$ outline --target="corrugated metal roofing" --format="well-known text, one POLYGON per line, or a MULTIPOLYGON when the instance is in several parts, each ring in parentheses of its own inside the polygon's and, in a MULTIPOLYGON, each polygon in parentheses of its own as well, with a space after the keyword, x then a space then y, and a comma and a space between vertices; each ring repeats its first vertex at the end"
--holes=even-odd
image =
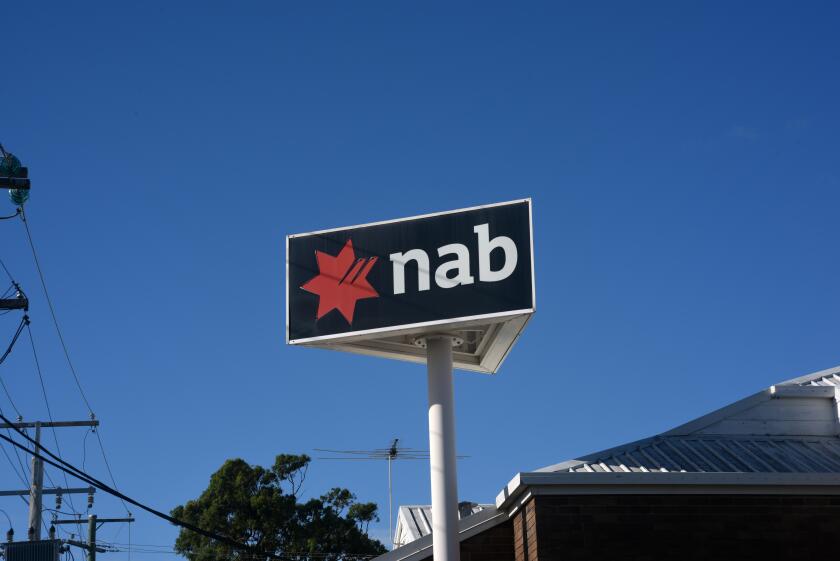
MULTIPOLYGON (((432 514, 431 505, 404 505, 399 507, 398 516, 398 522, 394 539, 397 546, 404 545, 422 537, 431 534, 432 514)), ((496 508, 491 504, 481 504, 462 502, 459 506, 459 518, 462 519, 489 508, 496 508)))
POLYGON ((838 417, 837 392, 827 391, 831 387, 840 389, 840 366, 786 381, 659 435, 543 468, 539 472, 604 473, 638 472, 735 473, 840 473, 840 421, 838 417), (826 387, 826 391, 817 390, 817 386, 826 387))
POLYGON ((837 373, 830 373, 826 375, 812 380, 800 382, 800 385, 821 386, 840 386, 840 376, 837 375, 837 373))
POLYGON ((788 438, 715 436, 657 437, 639 444, 611 454, 586 460, 566 468, 570 472, 683 472, 792 473, 840 473, 840 439, 832 437, 788 438))
POLYGON ((782 382, 776 385, 789 385, 812 386, 831 386, 840 387, 840 367, 835 367, 829 369, 817 372, 782 382))
MULTIPOLYGON (((522 483, 520 476, 541 476, 552 473, 635 473, 738 474, 738 485, 764 481, 770 478, 793 479, 795 485, 822 480, 827 476, 807 474, 840 474, 840 366, 783 382, 656 436, 542 468, 531 474, 519 474, 510 484, 519 487, 533 483, 522 483), (835 387, 839 390, 816 389, 815 386, 835 387)), ((396 540, 398 546, 426 537, 431 533, 431 506, 400 506, 396 540)), ((667 478, 669 486, 684 478, 689 485, 700 477, 713 478, 729 476, 608 476, 577 476, 557 475, 566 480, 551 483, 540 479, 539 485, 569 485, 570 479, 587 481, 592 486, 595 479, 652 480, 667 478)), ((498 497, 497 506, 516 498, 516 491, 508 485, 498 497)), ((494 505, 474 505, 472 515, 494 505)))

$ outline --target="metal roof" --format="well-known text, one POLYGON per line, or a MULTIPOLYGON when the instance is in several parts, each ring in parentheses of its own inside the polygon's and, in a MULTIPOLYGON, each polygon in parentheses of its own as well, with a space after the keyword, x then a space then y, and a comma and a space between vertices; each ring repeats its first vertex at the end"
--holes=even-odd
POLYGON ((711 435, 694 437, 657 437, 619 451, 595 457, 568 467, 568 472, 726 472, 749 473, 840 473, 840 438, 830 437, 786 438, 711 435))
MULTIPOLYGON (((658 435, 573 459, 528 473, 518 473, 498 496, 495 505, 477 505, 471 516, 461 517, 459 538, 463 540, 507 519, 527 492, 575 493, 668 492, 668 487, 681 493, 694 492, 739 493, 757 490, 763 493, 810 492, 840 494, 840 366, 832 368, 785 381, 658 435)), ((400 507, 396 537, 398 548, 380 557, 380 561, 413 561, 427 558, 431 553, 431 507, 416 505, 400 507), (400 542, 401 535, 417 537, 400 542)))
MULTIPOLYGON (((394 538, 394 542, 397 547, 407 544, 431 533, 432 523, 432 513, 430 505, 403 505, 399 507, 394 538)), ((489 504, 480 504, 462 501, 459 505, 459 519, 463 519, 487 509, 495 509, 495 505, 489 504)))
POLYGON ((839 366, 806 375, 779 383, 777 386, 784 385, 817 386, 835 386, 840 387, 840 366, 839 366))
MULTIPOLYGON (((458 523, 458 541, 464 541, 488 529, 503 523, 509 519, 507 513, 497 510, 494 505, 476 505, 483 508, 469 516, 461 517, 458 523)), ((377 561, 417 561, 429 559, 432 554, 432 534, 426 534, 411 542, 407 542, 396 548, 376 558, 377 561)), ((428 506, 408 507, 415 508, 428 509, 428 506)))
POLYGON ((537 470, 541 472, 600 473, 770 473, 840 473, 840 418, 837 413, 840 400, 840 367, 834 367, 783 382, 656 436, 622 445, 537 470))

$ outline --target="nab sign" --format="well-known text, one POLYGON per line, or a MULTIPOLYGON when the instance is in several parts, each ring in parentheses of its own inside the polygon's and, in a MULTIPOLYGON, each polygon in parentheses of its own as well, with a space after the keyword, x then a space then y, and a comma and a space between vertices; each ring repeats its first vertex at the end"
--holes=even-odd
POLYGON ((286 284, 287 342, 421 362, 425 360, 422 335, 433 333, 453 333, 461 343, 454 351, 455 367, 494 373, 535 309, 533 265, 531 200, 523 200, 286 237, 287 280, 286 284))

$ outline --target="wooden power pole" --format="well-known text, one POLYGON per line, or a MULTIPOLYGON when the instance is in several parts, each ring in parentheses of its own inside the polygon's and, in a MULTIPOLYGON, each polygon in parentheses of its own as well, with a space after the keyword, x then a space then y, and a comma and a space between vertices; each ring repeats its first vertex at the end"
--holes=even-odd
MULTIPOLYGON (((90 495, 94 492, 94 488, 72 489, 53 489, 46 491, 43 488, 44 469, 43 460, 33 455, 31 462, 31 488, 27 491, 0 491, 0 495, 22 495, 29 494, 29 540, 41 540, 42 513, 43 511, 42 502, 43 493, 64 495, 62 494, 86 493, 90 495)), ((0 429, 17 428, 15 429, 34 428, 35 453, 39 455, 42 451, 40 446, 41 428, 78 427, 96 427, 100 425, 98 420, 81 421, 33 422, 0 423, 0 429)))
MULTIPOLYGON (((94 514, 88 515, 88 541, 84 542, 73 540, 66 540, 66 543, 79 547, 87 551, 88 557, 88 561, 96 561, 96 552, 103 553, 107 551, 106 549, 96 545, 96 535, 99 526, 105 523, 131 523, 135 520, 133 517, 121 518, 99 518, 94 514)), ((53 520, 52 524, 56 525, 61 524, 79 524, 80 520, 76 519, 70 519, 66 520, 53 520)))

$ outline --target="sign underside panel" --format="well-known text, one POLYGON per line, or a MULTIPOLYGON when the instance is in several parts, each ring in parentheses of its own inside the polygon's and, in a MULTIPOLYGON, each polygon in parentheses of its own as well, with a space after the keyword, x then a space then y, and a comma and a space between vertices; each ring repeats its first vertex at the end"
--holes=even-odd
POLYGON ((407 219, 287 237, 287 342, 421 362, 425 361, 425 351, 417 345, 417 337, 425 333, 458 331, 464 345, 454 350, 457 367, 494 373, 534 309, 531 212, 530 199, 407 219))

